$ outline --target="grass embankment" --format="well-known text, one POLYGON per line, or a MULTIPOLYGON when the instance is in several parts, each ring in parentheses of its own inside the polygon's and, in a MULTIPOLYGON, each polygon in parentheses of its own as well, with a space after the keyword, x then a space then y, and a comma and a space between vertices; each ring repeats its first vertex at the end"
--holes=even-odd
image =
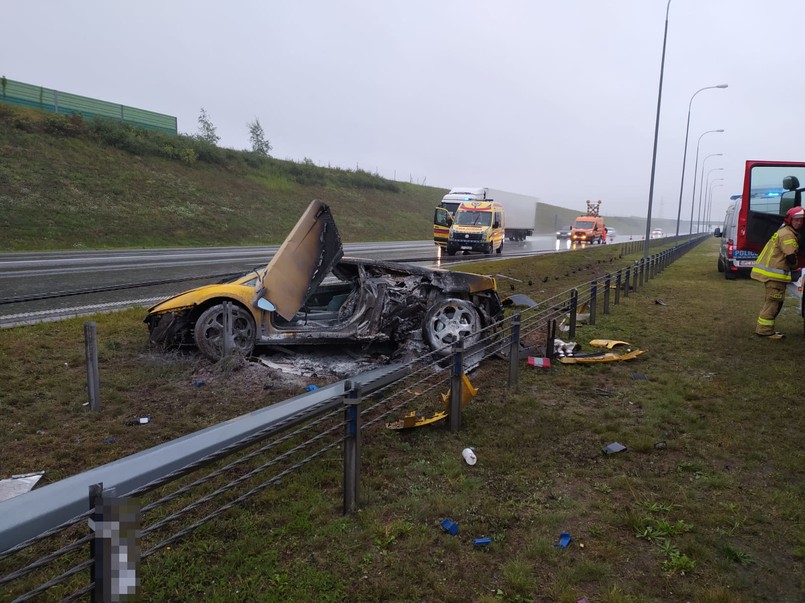
MULTIPOLYGON (((506 364, 492 360, 470 378, 481 390, 465 411, 461 434, 453 435, 442 425, 401 434, 374 427, 364 434, 360 513, 355 517, 341 517, 340 462, 315 463, 173 547, 149 559, 143 570, 145 596, 150 601, 549 601, 572 602, 583 596, 593 603, 686 601, 709 602, 801 601, 805 595, 803 511, 803 403, 796 365, 804 346, 802 321, 789 300, 776 326, 790 335, 782 341, 761 340, 752 334, 763 287, 751 280, 726 281, 715 269, 717 241, 707 240, 592 325, 579 328, 577 342, 603 337, 627 340, 649 352, 633 362, 586 366, 558 365, 547 371, 522 366, 518 387, 505 388, 506 364), (462 530, 453 538, 438 527, 445 516, 458 522, 462 530), (600 449, 614 440, 628 446, 628 451, 605 457, 600 449), (479 460, 474 467, 463 463, 460 450, 473 445, 479 460), (562 531, 574 537, 566 550, 554 546, 562 531), (474 549, 472 538, 490 536, 492 545, 474 549)), ((83 355, 80 320, 0 332, 4 474, 54 468, 51 479, 259 407, 274 395, 260 381, 242 373, 223 375, 194 357, 153 355, 145 347, 140 311, 98 317, 104 410, 95 417, 83 410, 83 355), (155 416, 145 429, 124 426, 139 413, 155 416), (209 376, 207 387, 193 389, 192 382, 199 374, 209 376), (115 446, 100 442, 117 435, 115 446)), ((541 298, 618 264, 612 246, 545 258, 507 261, 493 269, 523 282, 501 279, 501 286, 541 298)))
MULTIPOLYGON (((142 130, 112 121, 85 121, 79 117, 55 115, 0 103, 0 252, 111 248, 259 245, 280 244, 311 199, 318 198, 332 205, 344 241, 424 240, 431 238, 433 209, 447 190, 389 180, 363 170, 348 170, 316 166, 310 161, 297 162, 263 157, 250 152, 223 149, 184 135, 175 136, 142 130)), ((580 200, 580 207, 567 209, 545 203, 539 206, 539 231, 546 234, 571 221, 585 208, 580 200)), ((609 223, 623 234, 638 234, 644 230, 644 222, 637 218, 616 218, 609 223)))

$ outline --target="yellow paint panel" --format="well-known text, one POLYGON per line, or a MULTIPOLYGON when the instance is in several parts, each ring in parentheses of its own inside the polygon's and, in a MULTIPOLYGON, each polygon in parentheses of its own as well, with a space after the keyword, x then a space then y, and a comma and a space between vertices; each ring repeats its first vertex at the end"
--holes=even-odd
POLYGON ((627 342, 620 340, 600 339, 596 339, 589 342, 591 346, 596 347, 605 347, 609 349, 613 349, 616 345, 623 345, 630 346, 631 344, 627 342))
POLYGON ((564 357, 559 359, 559 362, 565 364, 587 364, 629 360, 636 358, 646 352, 645 350, 633 350, 633 351, 620 355, 612 353, 606 353, 600 356, 584 357, 564 357))

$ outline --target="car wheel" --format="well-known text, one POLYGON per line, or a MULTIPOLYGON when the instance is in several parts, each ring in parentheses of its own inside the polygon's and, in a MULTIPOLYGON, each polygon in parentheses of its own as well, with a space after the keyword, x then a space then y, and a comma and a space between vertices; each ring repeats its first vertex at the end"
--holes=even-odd
MULTIPOLYGON (((224 316, 224 304, 216 304, 206 309, 199 317, 195 324, 194 331, 194 339, 197 347, 202 354, 213 361, 217 361, 223 356, 224 316)), ((250 313, 241 306, 232 302, 232 311, 233 350, 245 356, 250 355, 254 348, 255 340, 255 325, 254 320, 250 313)))
POLYGON ((455 256, 455 255, 457 251, 456 249, 447 248, 447 252, 448 256, 455 256))
POLYGON ((501 242, 500 246, 497 248, 496 253, 498 254, 502 254, 503 246, 503 242, 501 242))
POLYGON ((460 299, 448 298, 437 302, 427 311, 423 323, 423 337, 431 349, 445 356, 450 354, 452 345, 462 339, 465 349, 477 342, 482 327, 480 317, 476 309, 470 302, 460 299))
POLYGON ((725 270, 723 259, 721 256, 719 256, 717 266, 718 272, 723 273, 725 270))

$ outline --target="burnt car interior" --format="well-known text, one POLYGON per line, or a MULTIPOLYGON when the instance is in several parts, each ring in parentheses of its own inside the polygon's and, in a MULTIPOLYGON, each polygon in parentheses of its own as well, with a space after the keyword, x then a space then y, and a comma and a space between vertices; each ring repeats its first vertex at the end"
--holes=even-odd
POLYGON ((278 314, 273 317, 274 323, 277 328, 290 328, 297 329, 301 326, 313 326, 318 327, 335 325, 347 320, 354 309, 354 304, 345 305, 346 300, 356 291, 355 281, 342 281, 328 278, 308 297, 305 303, 291 319, 287 320, 278 314))

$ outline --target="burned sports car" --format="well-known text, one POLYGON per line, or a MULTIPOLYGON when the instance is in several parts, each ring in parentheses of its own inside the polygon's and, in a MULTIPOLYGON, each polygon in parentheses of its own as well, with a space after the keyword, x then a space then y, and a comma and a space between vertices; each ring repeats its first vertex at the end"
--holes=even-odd
POLYGON ((433 350, 447 355, 452 344, 462 338, 467 346, 475 342, 483 328, 503 318, 503 308, 492 277, 383 261, 343 257, 342 243, 329 207, 314 199, 265 269, 252 272, 230 282, 204 286, 173 296, 150 308, 146 318, 152 342, 166 346, 193 344, 208 358, 216 361, 223 355, 226 331, 230 333, 228 348, 249 356, 257 345, 295 345, 329 343, 354 343, 369 344, 387 342, 398 345, 421 339, 433 350), (227 319, 232 326, 225 329, 227 319))

